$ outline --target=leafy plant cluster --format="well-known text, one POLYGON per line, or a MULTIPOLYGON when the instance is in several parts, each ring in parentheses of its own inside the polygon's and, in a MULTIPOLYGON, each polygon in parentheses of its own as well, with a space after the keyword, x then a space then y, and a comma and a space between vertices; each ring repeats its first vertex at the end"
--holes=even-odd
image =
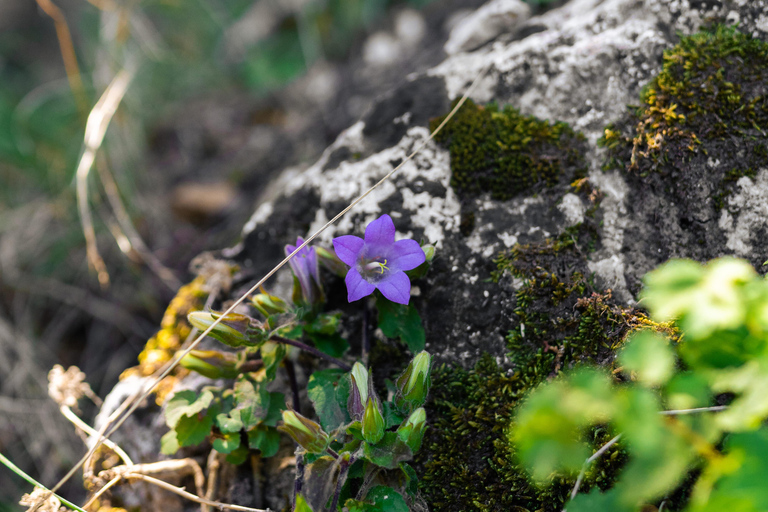
MULTIPOLYGON (((197 391, 187 390, 175 393, 165 405, 165 421, 170 430, 161 438, 162 453, 172 454, 183 447, 194 446, 209 440, 213 449, 225 455, 229 464, 243 464, 251 454, 273 457, 280 448, 282 430, 300 445, 294 501, 295 510, 336 510, 342 504, 350 510, 408 510, 408 504, 417 498, 417 476, 408 463, 420 446, 426 423, 424 404, 430 385, 431 356, 424 351, 425 335, 420 316, 412 305, 391 303, 376 291, 375 298, 379 327, 385 336, 399 338, 416 355, 395 383, 387 380, 387 391, 380 396, 374 388, 371 370, 359 362, 350 365, 342 359, 350 347, 342 332, 342 312, 328 310, 318 262, 340 276, 347 270, 331 251, 310 247, 298 252, 291 263, 295 281, 291 301, 262 291, 249 300, 253 315, 229 313, 209 334, 227 347, 216 350, 193 350, 179 362, 184 368, 218 381, 197 391), (307 393, 319 421, 301 414, 292 353, 300 350, 337 366, 315 371, 308 380, 307 393), (290 408, 286 404, 286 393, 279 390, 287 381, 291 389, 290 408), (277 379, 282 370, 285 378, 277 379)), ((199 311, 188 314, 190 324, 204 330, 223 314, 199 311)), ((426 274, 435 248, 423 246, 427 261, 407 274, 410 279, 426 274)), ((287 254, 296 248, 288 245, 287 254)))
POLYGON ((755 511, 768 509, 768 489, 764 484, 764 475, 768 473, 768 430, 765 426, 768 410, 768 284, 747 262, 723 257, 704 265, 688 260, 673 260, 645 276, 642 299, 654 320, 661 322, 674 321, 682 335, 677 343, 655 331, 637 330, 618 357, 624 377, 617 379, 605 371, 585 367, 538 387, 529 397, 506 432, 517 453, 538 483, 544 484, 559 475, 591 470, 586 459, 601 447, 583 441, 594 426, 607 427, 619 437, 618 443, 629 456, 614 485, 606 493, 594 488, 588 494, 580 494, 567 504, 568 511, 633 511, 653 505, 669 509, 696 512, 724 510, 755 511))

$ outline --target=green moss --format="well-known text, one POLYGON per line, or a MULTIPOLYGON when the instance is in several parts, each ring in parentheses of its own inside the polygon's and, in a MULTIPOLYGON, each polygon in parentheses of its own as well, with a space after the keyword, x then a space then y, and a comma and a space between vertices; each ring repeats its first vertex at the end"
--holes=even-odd
MULTIPOLYGON (((468 99, 455 116, 435 138, 450 150, 451 158, 452 178, 450 183, 461 197, 473 196, 483 192, 490 192, 494 199, 505 200, 525 192, 534 191, 539 187, 552 186, 562 181, 566 183, 585 175, 587 168, 584 155, 586 145, 584 136, 573 131, 566 123, 560 122, 551 123, 532 116, 527 116, 508 105, 501 110, 494 103, 483 107, 468 99)), ((441 117, 431 120, 430 129, 434 130, 445 118, 441 117)))
POLYGON ((664 53, 663 70, 642 92, 641 103, 630 120, 622 126, 608 126, 599 142, 609 149, 606 167, 618 167, 645 176, 660 174, 674 181, 685 182, 687 164, 699 156, 727 164, 713 166, 709 171, 721 192, 713 198, 716 208, 720 209, 738 178, 751 175, 766 163, 768 119, 768 91, 765 85, 768 81, 768 44, 731 28, 719 26, 710 30, 682 38, 679 44, 664 53))
MULTIPOLYGON (((433 391, 428 407, 428 417, 432 418, 423 447, 417 458, 422 473, 421 489, 432 512, 489 512, 560 511, 573 485, 574 477, 554 477, 550 486, 538 488, 531 484, 505 437, 505 430, 512 418, 515 408, 529 388, 516 373, 510 374, 501 370, 490 356, 485 355, 471 371, 443 366, 436 368, 433 373, 433 391)), ((624 462, 625 457, 618 447, 613 447, 587 474, 583 489, 596 485, 606 489, 612 482, 612 476, 624 462)), ((588 434, 597 447, 610 439, 610 432, 599 427, 588 434)))

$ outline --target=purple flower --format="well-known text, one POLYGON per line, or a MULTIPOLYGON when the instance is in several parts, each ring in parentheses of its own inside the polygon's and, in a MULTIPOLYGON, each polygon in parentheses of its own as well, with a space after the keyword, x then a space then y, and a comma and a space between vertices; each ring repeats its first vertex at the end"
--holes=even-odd
MULTIPOLYGON (((289 261, 292 271, 298 280, 303 298, 306 303, 311 305, 324 301, 324 295, 319 276, 319 270, 317 254, 314 248, 307 246, 300 251, 289 261)), ((290 255, 299 246, 304 243, 303 237, 298 237, 295 245, 285 245, 285 252, 286 256, 290 255)))
POLYGON ((333 243, 337 256, 350 267, 345 280, 348 291, 348 301, 353 302, 373 293, 374 289, 378 289, 388 299, 399 304, 409 304, 411 283, 404 272, 415 268, 425 262, 425 255, 418 242, 408 239, 395 241, 395 227, 389 215, 385 214, 368 224, 365 231, 365 239, 350 235, 334 238, 333 243))

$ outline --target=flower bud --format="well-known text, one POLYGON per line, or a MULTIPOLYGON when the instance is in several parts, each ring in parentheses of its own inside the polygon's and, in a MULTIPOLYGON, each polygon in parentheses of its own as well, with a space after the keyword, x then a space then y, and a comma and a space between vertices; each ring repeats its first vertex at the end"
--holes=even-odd
POLYGON ((435 253, 435 246, 431 244, 426 244, 421 247, 425 255, 425 262, 430 264, 434 257, 435 253))
POLYGON ((364 439, 370 444, 375 444, 379 442, 384 435, 385 427, 384 419, 380 411, 378 400, 369 395, 363 416, 362 425, 362 434, 364 439))
POLYGON ((368 393, 369 375, 365 367, 361 363, 356 362, 353 367, 350 376, 352 383, 350 394, 347 404, 349 414, 353 420, 361 420, 365 409, 365 405, 368 400, 368 393))
MULTIPOLYGON (((307 246, 298 252, 289 260, 289 264, 295 276, 294 295, 294 303, 303 303, 310 306, 315 306, 325 302, 325 295, 320 281, 318 261, 316 248, 307 246)), ((302 238, 298 237, 295 245, 285 245, 285 256, 293 254, 295 250, 305 242, 302 238)))
POLYGON ((397 389, 396 404, 402 409, 412 409, 420 406, 425 402, 430 386, 430 376, 431 356, 427 351, 422 351, 414 357, 404 372, 397 380, 397 389))
MULTIPOLYGON (((219 322, 208 335, 225 344, 236 348, 245 345, 252 345, 246 333, 250 326, 250 317, 243 315, 234 313, 230 313, 219 322)), ((198 329, 204 331, 214 323, 216 319, 220 318, 222 314, 215 312, 196 311, 188 314, 187 316, 189 323, 198 329)))
POLYGON ((225 378, 235 378, 239 373, 238 367, 240 363, 235 355, 212 350, 208 351, 192 350, 178 362, 183 367, 196 372, 204 376, 212 379, 225 378))
POLYGON ((322 429, 320 425, 308 419, 292 410, 284 410, 282 413, 284 424, 277 427, 277 429, 288 434, 303 448, 308 452, 313 453, 319 453, 325 450, 329 442, 329 436, 322 429))
POLYGON ((323 265, 333 273, 340 277, 345 277, 348 271, 348 267, 338 258, 334 252, 322 247, 316 247, 315 250, 320 263, 323 265))
POLYGON ((426 412, 422 406, 414 411, 406 421, 399 427, 397 432, 399 439, 409 447, 414 454, 421 446, 424 432, 426 428, 426 412))
POLYGON ((251 298, 251 302, 256 309, 266 317, 276 314, 283 314, 287 309, 287 303, 280 298, 266 293, 260 293, 251 298))

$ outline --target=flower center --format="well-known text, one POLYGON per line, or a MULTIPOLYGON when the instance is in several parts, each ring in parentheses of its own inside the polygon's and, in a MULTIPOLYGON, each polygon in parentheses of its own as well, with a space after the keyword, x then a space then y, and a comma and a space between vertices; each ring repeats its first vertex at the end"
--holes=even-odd
POLYGON ((368 260, 362 257, 359 261, 358 269, 365 280, 374 283, 380 281, 385 275, 385 271, 390 271, 390 269, 387 265, 387 259, 385 258, 378 257, 371 260, 368 260))

